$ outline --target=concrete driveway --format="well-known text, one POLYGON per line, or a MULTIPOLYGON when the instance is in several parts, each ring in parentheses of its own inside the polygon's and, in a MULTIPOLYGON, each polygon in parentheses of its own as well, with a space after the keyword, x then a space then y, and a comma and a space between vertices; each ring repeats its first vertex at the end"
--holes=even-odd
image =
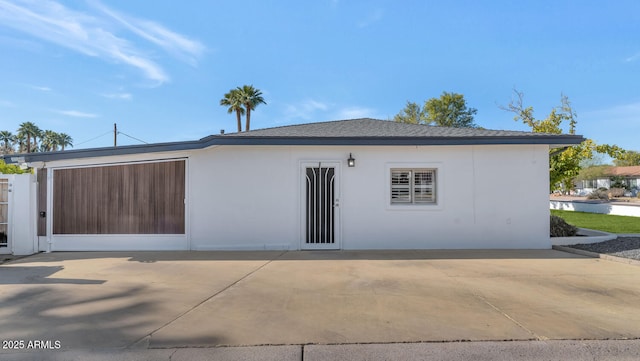
POLYGON ((0 265, 0 340, 58 341, 62 350, 109 348, 146 349, 200 346, 223 346, 333 344, 474 340, 624 339, 640 337, 640 267, 584 257, 552 250, 502 251, 490 250, 461 251, 255 252, 181 252, 63 253, 39 254, 0 265))

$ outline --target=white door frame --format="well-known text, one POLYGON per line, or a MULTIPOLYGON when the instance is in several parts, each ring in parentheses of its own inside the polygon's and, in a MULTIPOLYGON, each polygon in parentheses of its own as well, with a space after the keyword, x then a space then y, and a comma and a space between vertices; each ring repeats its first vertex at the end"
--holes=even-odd
POLYGON ((300 170, 299 174, 300 184, 300 241, 300 249, 307 250, 314 250, 331 249, 329 250, 341 249, 341 222, 340 211, 341 183, 340 179, 341 161, 329 160, 323 161, 317 160, 315 161, 306 161, 300 162, 300 170), (330 206, 333 211, 331 219, 333 224, 327 223, 333 236, 333 242, 325 243, 307 243, 308 232, 307 225, 307 205, 308 207, 307 186, 308 182, 306 173, 306 169, 311 167, 334 168, 334 175, 332 184, 333 190, 333 198, 330 206))
POLYGON ((6 224, 5 236, 7 239, 7 244, 3 247, 0 248, 0 254, 11 254, 13 249, 12 244, 12 239, 11 235, 12 231, 12 197, 11 186, 13 178, 14 177, 3 175, 0 179, 2 179, 2 183, 7 185, 6 186, 7 193, 6 198, 6 202, 0 200, 0 204, 4 205, 7 212, 6 218, 0 220, 2 224, 6 224))

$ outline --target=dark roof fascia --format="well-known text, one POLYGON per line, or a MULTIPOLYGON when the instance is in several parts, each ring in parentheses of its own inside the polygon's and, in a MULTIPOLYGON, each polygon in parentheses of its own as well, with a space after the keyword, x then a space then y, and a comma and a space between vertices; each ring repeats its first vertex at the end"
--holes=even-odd
POLYGON ((242 136, 234 137, 216 136, 202 139, 207 146, 216 145, 308 145, 347 146, 351 145, 368 146, 404 146, 427 145, 524 145, 542 144, 561 146, 579 144, 586 139, 581 136, 573 135, 528 136, 504 136, 500 137, 492 136, 454 137, 449 136, 445 137, 294 137, 242 136))
POLYGON ((565 146, 578 144, 585 140, 581 135, 551 135, 493 136, 447 137, 280 137, 258 136, 234 136, 216 135, 193 141, 101 148, 94 148, 53 152, 11 154, 2 156, 7 164, 16 163, 12 158, 24 158, 26 162, 42 162, 62 160, 149 153, 194 150, 219 145, 298 145, 321 146, 419 146, 442 145, 546 145, 565 146))
POLYGON ((92 148, 51 152, 11 154, 1 156, 7 164, 18 163, 11 158, 24 158, 25 162, 42 162, 75 159, 113 156, 149 153, 177 151, 189 150, 202 148, 201 141, 188 141, 184 142, 163 143, 139 145, 99 148, 92 148))

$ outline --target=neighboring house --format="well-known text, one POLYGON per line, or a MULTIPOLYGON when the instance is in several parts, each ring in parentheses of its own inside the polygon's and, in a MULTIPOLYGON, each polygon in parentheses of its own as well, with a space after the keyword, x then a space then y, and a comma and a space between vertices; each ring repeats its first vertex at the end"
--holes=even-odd
POLYGON ((627 191, 624 195, 629 196, 637 196, 640 185, 640 166, 631 166, 617 167, 613 166, 608 168, 603 172, 602 176, 592 179, 582 180, 576 182, 576 193, 579 195, 587 195, 595 190, 599 188, 612 188, 614 181, 619 181, 627 191))
POLYGON ((211 136, 195 141, 24 154, 4 157, 7 162, 25 162, 36 169, 38 203, 37 249, 57 251, 125 250, 401 249, 506 248, 549 248, 549 149, 579 144, 583 136, 460 128, 446 128, 370 119, 348 120, 296 125, 211 136))

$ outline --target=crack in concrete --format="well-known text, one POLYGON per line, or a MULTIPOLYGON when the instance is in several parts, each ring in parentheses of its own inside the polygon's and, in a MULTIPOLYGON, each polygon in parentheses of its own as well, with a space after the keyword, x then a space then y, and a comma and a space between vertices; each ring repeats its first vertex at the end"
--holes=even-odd
POLYGON ((473 295, 488 305, 503 316, 530 334, 535 337, 536 340, 543 341, 548 340, 548 338, 539 335, 532 331, 500 309, 500 308, 494 305, 482 296, 476 293, 472 292, 473 295))
POLYGON ((195 305, 159 327, 149 333, 138 339, 126 346, 126 348, 131 348, 136 345, 142 342, 146 339, 147 349, 150 342, 150 339, 153 334, 168 326, 196 309, 208 301, 226 291, 237 284, 263 268, 272 262, 280 258, 289 251, 283 251, 283 252, 259 266, 242 277, 231 283, 222 289, 216 292, 195 305))
MULTIPOLYGON (((478 299, 489 306, 504 317, 515 324, 519 327, 524 330, 531 335, 538 341, 544 341, 549 340, 549 338, 539 335, 534 332, 526 327, 522 324, 490 302, 484 297, 478 293, 471 290, 470 291, 471 294, 478 299)), ((451 276, 442 271, 441 271, 445 276, 464 286, 464 284, 459 280, 458 280, 456 276, 451 276)))

